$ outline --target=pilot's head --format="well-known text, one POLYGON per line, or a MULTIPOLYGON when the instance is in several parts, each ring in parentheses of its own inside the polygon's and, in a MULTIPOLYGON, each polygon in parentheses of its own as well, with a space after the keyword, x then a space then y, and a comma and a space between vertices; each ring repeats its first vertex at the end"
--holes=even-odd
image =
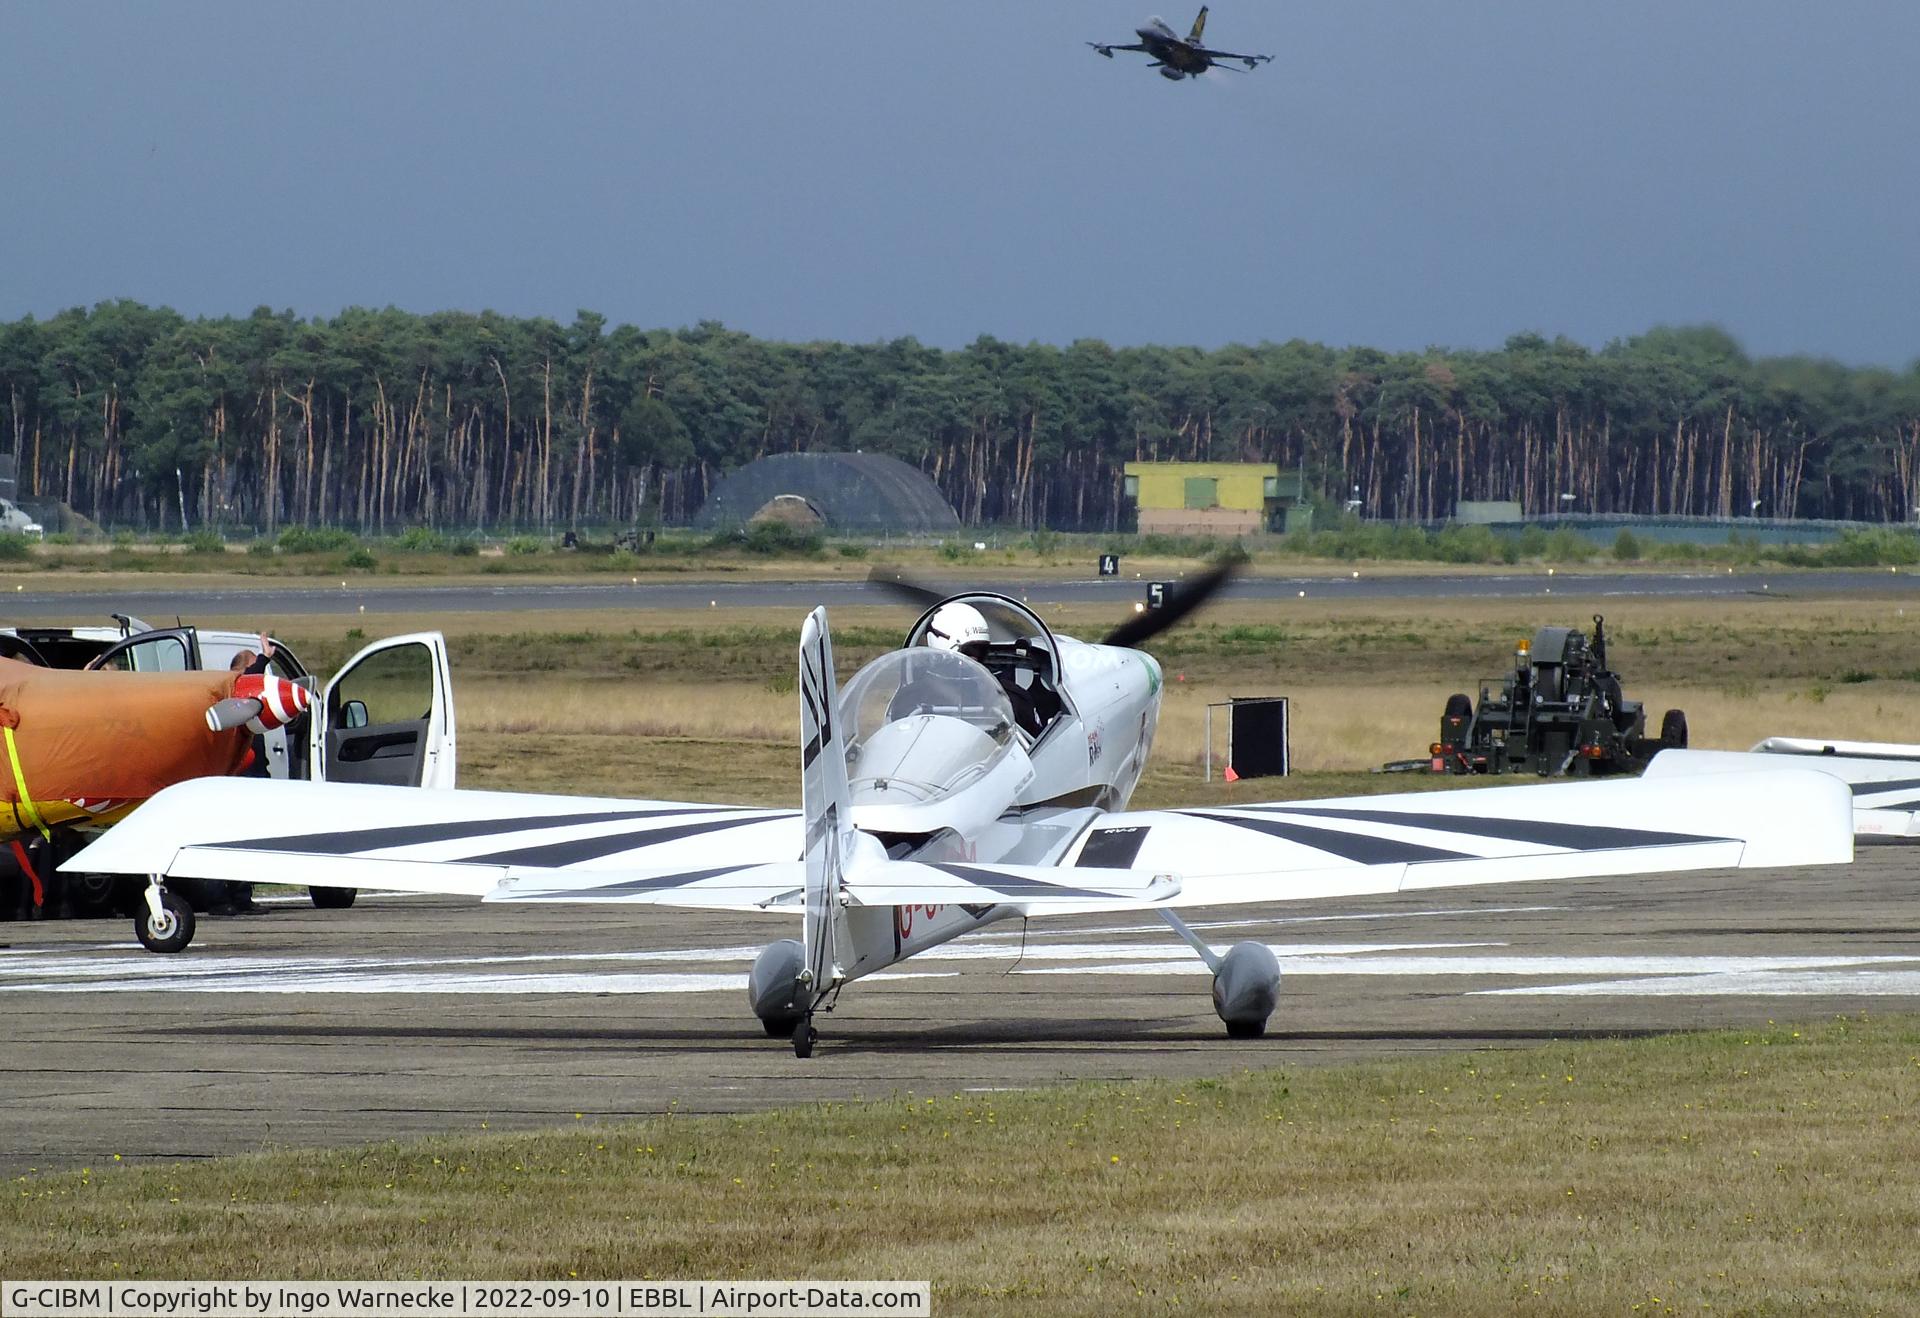
POLYGON ((991 638, 985 617, 973 606, 959 602, 950 602, 937 609, 929 621, 925 636, 925 644, 931 647, 977 657, 991 638))

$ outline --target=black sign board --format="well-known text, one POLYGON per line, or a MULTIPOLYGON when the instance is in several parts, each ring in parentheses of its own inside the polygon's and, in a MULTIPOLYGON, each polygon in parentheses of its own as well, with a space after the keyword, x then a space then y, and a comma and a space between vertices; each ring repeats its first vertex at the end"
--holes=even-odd
POLYGON ((1099 558, 1098 570, 1101 577, 1117 576, 1119 572, 1120 556, 1116 554, 1102 554, 1099 558))
POLYGON ((1288 700, 1284 697, 1231 698, 1229 726, 1228 766, 1230 778, 1246 778, 1287 775, 1290 770, 1290 733, 1288 700))

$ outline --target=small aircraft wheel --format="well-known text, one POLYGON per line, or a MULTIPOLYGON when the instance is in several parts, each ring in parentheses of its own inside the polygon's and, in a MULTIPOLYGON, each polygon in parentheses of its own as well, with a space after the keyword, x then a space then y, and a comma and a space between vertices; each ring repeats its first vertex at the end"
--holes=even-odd
POLYGON ((1669 709, 1663 717, 1661 728, 1661 740, 1664 745, 1674 748, 1686 748, 1688 744, 1688 727, 1686 717, 1683 711, 1676 709, 1669 709))
POLYGON ((153 953, 176 953, 185 949, 191 941, 195 930, 195 916, 190 904, 178 894, 163 888, 158 896, 162 909, 157 920, 144 902, 135 918, 135 933, 144 947, 153 953))
POLYGON ((346 909, 353 906, 357 895, 357 889, 323 886, 310 886, 309 891, 311 902, 317 909, 346 909))
POLYGON ((818 1036, 809 1019, 803 1018, 792 1029, 792 1042, 795 1055, 799 1060, 811 1057, 818 1036))
POLYGON ((1257 1021, 1225 1021, 1228 1037, 1232 1039, 1257 1039, 1264 1036, 1267 1026, 1267 1020, 1257 1021))

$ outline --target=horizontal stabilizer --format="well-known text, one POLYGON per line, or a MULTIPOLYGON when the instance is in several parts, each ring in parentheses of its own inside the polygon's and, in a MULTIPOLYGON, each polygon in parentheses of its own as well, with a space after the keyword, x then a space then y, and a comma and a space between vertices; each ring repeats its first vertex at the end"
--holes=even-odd
POLYGON ((1775 736, 1763 739, 1751 749, 1756 753, 1810 756, 1834 756, 1864 759, 1902 760, 1920 760, 1920 745, 1905 743, 1862 742, 1845 740, 1784 737, 1775 736))
POLYGON ((916 904, 1009 904, 1031 912, 1087 903, 1151 906, 1167 903, 1182 890, 1178 880, 1169 875, 1142 870, 1103 868, 1064 869, 1059 867, 998 864, 892 861, 862 872, 847 883, 849 895, 858 905, 893 906, 916 904))
MULTIPOLYGON (((1033 911, 1058 907, 1121 909, 1162 904, 1179 893, 1179 883, 1163 875, 1118 869, 1063 869, 1051 866, 883 861, 844 877, 842 892, 848 904, 860 906, 945 905, 1012 905, 1033 911)), ((803 862, 637 871, 511 873, 484 899, 491 902, 619 903, 734 910, 802 910, 806 872, 803 862)))

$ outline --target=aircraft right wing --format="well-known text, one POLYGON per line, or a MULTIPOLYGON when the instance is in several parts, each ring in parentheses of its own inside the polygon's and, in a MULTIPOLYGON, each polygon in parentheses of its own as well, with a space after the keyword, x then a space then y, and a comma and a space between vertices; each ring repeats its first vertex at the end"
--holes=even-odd
MULTIPOLYGON (((1852 859, 1852 814, 1849 793, 1837 779, 1810 769, 1760 766, 1760 770, 1666 781, 1622 780, 1155 811, 1117 812, 1097 822, 1062 855, 1060 865, 1167 874, 1180 885, 1161 905, 1185 907, 1331 898, 1520 881, 1663 873, 1681 870, 1841 863, 1852 859)), ((1113 907, 1051 903, 1047 913, 1090 912, 1113 907)))
POLYGON ((1238 61, 1245 65, 1250 70, 1258 64, 1271 62, 1273 57, 1269 55, 1252 55, 1199 48, 1193 52, 1217 63, 1221 61, 1238 61))

